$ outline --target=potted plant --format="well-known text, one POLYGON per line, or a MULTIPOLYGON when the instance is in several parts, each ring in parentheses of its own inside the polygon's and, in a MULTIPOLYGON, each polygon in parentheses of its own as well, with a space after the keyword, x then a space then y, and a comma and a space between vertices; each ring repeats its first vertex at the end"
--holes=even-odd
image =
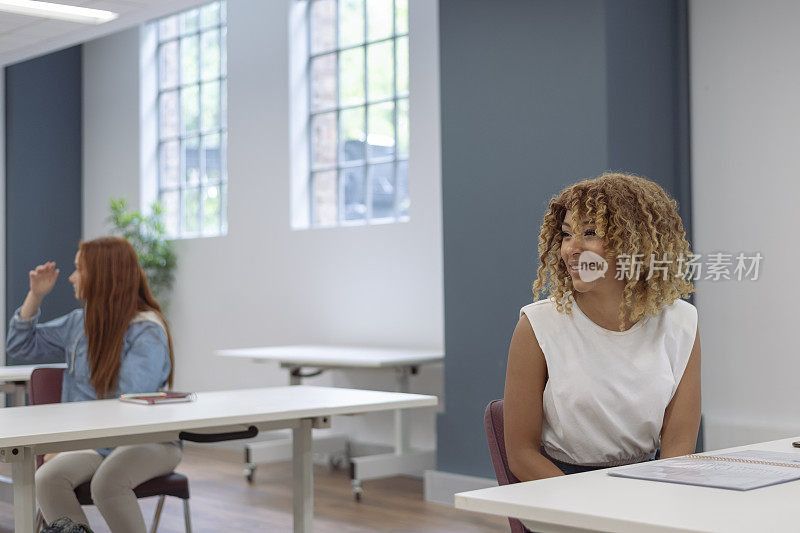
POLYGON ((110 215, 108 220, 112 225, 112 234, 122 236, 130 242, 136 251, 141 265, 148 279, 152 292, 163 308, 167 307, 170 291, 172 287, 177 260, 171 241, 167 240, 165 227, 163 221, 163 207, 159 202, 153 203, 150 215, 145 215, 135 210, 128 210, 128 200, 123 197, 110 199, 110 215))

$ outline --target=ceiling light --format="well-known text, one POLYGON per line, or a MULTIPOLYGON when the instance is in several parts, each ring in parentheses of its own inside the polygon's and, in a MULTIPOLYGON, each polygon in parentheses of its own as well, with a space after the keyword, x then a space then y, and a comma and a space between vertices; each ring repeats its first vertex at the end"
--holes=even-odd
POLYGON ((101 10, 34 0, 0 0, 0 12, 5 12, 23 15, 47 18, 87 24, 101 24, 118 18, 118 14, 110 11, 101 10))

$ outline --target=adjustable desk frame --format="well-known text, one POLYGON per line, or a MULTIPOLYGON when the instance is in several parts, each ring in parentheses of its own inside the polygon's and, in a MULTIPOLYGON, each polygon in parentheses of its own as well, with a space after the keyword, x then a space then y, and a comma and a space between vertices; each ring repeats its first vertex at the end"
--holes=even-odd
MULTIPOLYGON (((328 370, 373 370, 390 369, 394 371, 396 392, 409 392, 410 375, 416 375, 422 365, 443 362, 443 353, 439 350, 317 346, 272 346, 272 347, 219 350, 217 354, 224 357, 246 358, 256 362, 278 362, 280 367, 289 371, 289 385, 300 385, 303 379, 317 376, 328 370)), ((435 469, 435 450, 417 450, 410 447, 409 419, 403 409, 394 411, 394 446, 371 447, 370 451, 357 449, 359 443, 352 443, 343 435, 317 435, 313 440, 312 449, 314 453, 328 455, 330 465, 337 465, 336 456, 345 456, 349 466, 354 498, 359 501, 363 492, 361 481, 399 475, 420 475, 426 470, 435 469)), ((276 439, 271 441, 249 443, 245 445, 245 475, 248 481, 252 482, 258 464, 288 460, 290 456, 289 439, 276 439)))

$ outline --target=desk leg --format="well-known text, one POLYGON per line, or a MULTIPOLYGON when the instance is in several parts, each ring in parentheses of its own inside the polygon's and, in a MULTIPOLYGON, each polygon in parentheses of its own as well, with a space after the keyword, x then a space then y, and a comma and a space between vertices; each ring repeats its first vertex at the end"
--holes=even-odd
MULTIPOLYGON (((398 409, 394 411, 395 431, 395 455, 403 455, 410 449, 410 435, 408 425, 407 410, 398 409)), ((412 372, 412 368, 407 367, 396 368, 396 386, 397 392, 409 393, 409 377, 412 372)))
POLYGON ((24 406, 26 405, 26 400, 27 382, 14 382, 13 404, 15 407, 24 406))
POLYGON ((293 470, 294 492, 293 504, 294 520, 294 533, 311 533, 313 529, 313 477, 311 447, 312 419, 302 419, 298 428, 293 428, 293 470))
POLYGON ((14 499, 14 533, 33 533, 35 526, 35 486, 34 482, 35 466, 34 455, 29 447, 18 448, 22 456, 21 460, 12 463, 12 472, 14 499))

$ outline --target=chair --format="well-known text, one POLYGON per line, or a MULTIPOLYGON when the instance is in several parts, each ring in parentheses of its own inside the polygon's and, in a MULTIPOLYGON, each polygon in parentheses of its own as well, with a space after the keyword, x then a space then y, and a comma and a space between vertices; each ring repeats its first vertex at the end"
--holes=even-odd
MULTIPOLYGON (((486 407, 484 419, 486 433, 493 466, 499 485, 506 485, 520 482, 509 469, 504 437, 503 399, 491 401, 486 407)), ((529 530, 517 519, 508 517, 511 533, 529 533, 529 530)))
MULTIPOLYGON (((188 480, 186 476, 174 472, 151 479, 134 488, 134 493, 138 499, 154 496, 159 496, 158 502, 151 527, 149 533, 155 533, 157 529, 166 496, 173 496, 183 500, 184 519, 186 532, 191 533, 191 528, 189 508, 189 491, 188 480)), ((60 402, 63 374, 63 369, 57 368, 38 368, 33 371, 30 379, 29 394, 30 403, 34 405, 60 402)), ((80 505, 93 505, 90 489, 90 481, 78 486, 75 490, 80 505)), ((36 531, 38 532, 43 522, 42 514, 38 514, 36 531)), ((38 468, 44 462, 42 456, 37 456, 36 461, 38 468)))

